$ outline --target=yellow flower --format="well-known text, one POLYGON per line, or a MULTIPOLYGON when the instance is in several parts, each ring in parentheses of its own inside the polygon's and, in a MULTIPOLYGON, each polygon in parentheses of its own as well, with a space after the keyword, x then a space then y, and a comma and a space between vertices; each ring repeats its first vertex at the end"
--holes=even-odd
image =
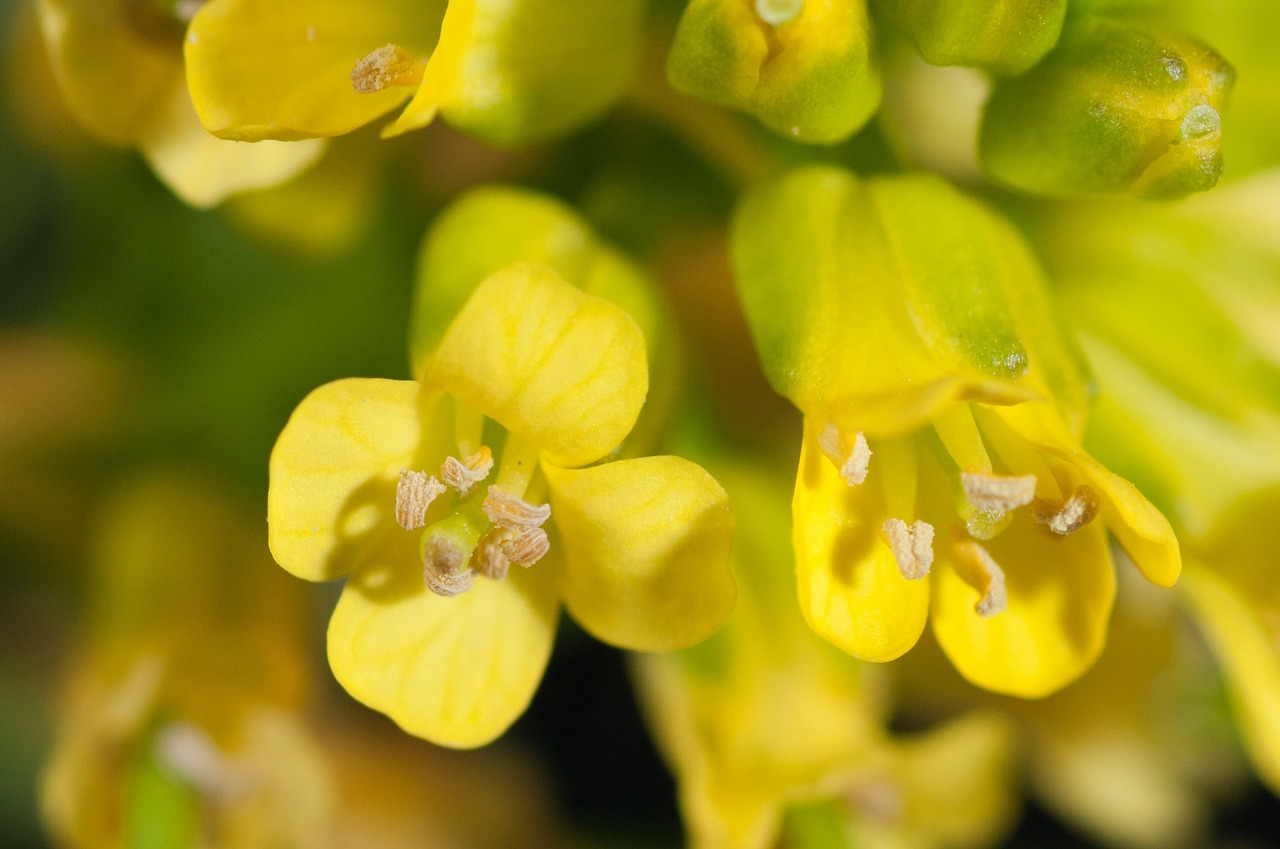
POLYGON ((440 114, 453 125, 490 142, 509 145, 536 142, 567 132, 601 115, 625 90, 638 56, 644 9, 641 0, 320 0, 209 0, 194 17, 186 45, 193 97, 203 125, 220 138, 249 140, 314 138, 348 133, 409 101, 397 120, 383 131, 387 137, 425 126, 440 114))
POLYGON ((306 662, 295 633, 300 617, 297 593, 266 560, 258 534, 221 496, 191 480, 169 474, 151 476, 123 488, 108 504, 96 553, 89 636, 72 672, 56 742, 42 780, 41 799, 45 821, 61 845, 105 848, 144 845, 197 845, 201 835, 213 845, 237 849, 268 845, 298 849, 316 845, 326 830, 330 801, 328 764, 298 717, 306 662))
POLYGON ((1006 829, 1014 809, 1011 737, 1005 724, 990 716, 972 716, 912 738, 893 738, 883 726, 887 691, 882 668, 858 663, 815 636, 795 610, 784 495, 763 477, 732 466, 717 472, 730 488, 740 528, 732 561, 742 594, 724 628, 700 645, 674 654, 637 656, 634 663, 638 687, 657 741, 678 780, 680 802, 692 845, 698 849, 763 849, 776 845, 785 830, 788 846, 824 845, 796 840, 788 808, 815 802, 830 808, 841 830, 858 837, 838 844, 874 847, 982 845, 1006 829))
POLYGON ((410 733, 457 747, 478 746, 496 737, 524 710, 542 675, 554 636, 560 597, 588 632, 614 645, 640 650, 666 650, 690 645, 709 635, 727 615, 735 595, 727 564, 732 519, 725 493, 701 467, 676 457, 649 457, 591 465, 618 447, 640 414, 648 384, 644 335, 621 309, 572 287, 546 266, 515 263, 485 278, 456 316, 414 381, 348 379, 322 386, 300 403, 273 449, 268 510, 271 549, 278 563, 297 576, 320 581, 351 573, 329 626, 328 651, 335 677, 358 699, 389 715, 410 733))
POLYGON ((733 256, 739 288, 768 377, 806 416, 793 508, 800 606, 815 631, 863 660, 890 661, 913 647, 928 620, 947 655, 967 679, 989 690, 1023 696, 1044 696, 1079 676, 1101 652, 1116 585, 1106 527, 1150 580, 1169 587, 1181 569, 1177 545, 1166 519, 1129 484, 1092 459, 1079 445, 1087 391, 1080 367, 1056 326, 1034 260, 1010 225, 933 177, 909 176, 859 182, 843 171, 814 168, 794 173, 752 192, 737 213, 733 256))
POLYGON ((200 126, 188 92, 182 52, 183 32, 195 3, 176 2, 166 11, 165 4, 127 0, 38 0, 40 20, 53 67, 71 111, 83 125, 102 140, 138 149, 158 176, 186 203, 203 207, 215 205, 232 193, 281 183, 311 165, 323 152, 323 142, 316 141, 301 145, 235 145, 212 137, 200 126))

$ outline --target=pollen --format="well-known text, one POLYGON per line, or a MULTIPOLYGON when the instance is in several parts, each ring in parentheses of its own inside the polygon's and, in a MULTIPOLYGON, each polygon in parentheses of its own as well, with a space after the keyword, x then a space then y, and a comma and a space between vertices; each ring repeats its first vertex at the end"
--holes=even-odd
POLYGON ((1092 487, 1082 485, 1077 488, 1069 499, 1058 509, 1054 510, 1053 505, 1048 502, 1038 500, 1034 505, 1036 521, 1047 526, 1053 533, 1064 536, 1072 533, 1092 521, 1096 516, 1100 507, 1100 501, 1097 493, 1092 487))
POLYGON ((478 451, 461 461, 452 456, 446 457, 440 468, 440 478, 449 486, 457 490, 462 496, 466 496, 475 486, 486 478, 492 469, 493 465, 492 452, 488 447, 482 445, 478 451))
POLYGON ((518 532, 528 529, 541 527, 549 518, 551 514, 550 504, 533 505, 516 496, 510 494, 495 486, 490 486, 482 508, 493 523, 503 528, 518 532))
POLYGON ((891 518, 885 521, 881 530, 882 536, 892 551, 902 576, 908 580, 918 580, 928 575, 934 558, 932 545, 935 531, 931 524, 918 520, 910 525, 901 519, 891 518))
POLYGON ((510 560, 502 550, 502 544, 513 536, 512 532, 504 528, 497 528, 485 537, 476 550, 472 558, 472 570, 492 580, 503 580, 509 571, 510 560))
POLYGON ((1036 479, 1035 475, 1009 476, 980 472, 961 472, 961 482, 967 502, 979 511, 1003 514, 1030 503, 1035 498, 1036 479))
POLYGON ((425 64, 401 46, 388 44, 371 52, 359 60, 351 72, 350 77, 354 90, 359 93, 374 93, 393 86, 417 86, 421 83, 425 69, 425 64))
POLYGON ((956 542, 953 547, 953 553, 957 570, 963 579, 981 593, 981 597, 975 605, 975 612, 984 619, 1003 612, 1007 609, 1007 598, 1004 572, 985 547, 971 539, 963 539, 956 542))
POLYGON ((430 540, 424 552, 424 565, 423 580, 427 587, 437 595, 451 598, 466 592, 473 584, 474 572, 464 564, 464 552, 453 542, 445 537, 436 536, 430 540))
POLYGON ((872 454, 864 434, 859 430, 851 442, 841 433, 834 423, 828 422, 818 438, 819 446, 823 453, 837 468, 848 485, 853 486, 862 484, 868 475, 870 458, 872 454))
POLYGON ((549 551, 550 545, 546 532, 538 527, 530 527, 516 533, 508 539, 501 540, 499 544, 500 550, 509 560, 527 568, 531 566, 539 560, 549 551))
POLYGON ((438 478, 423 471, 403 470, 400 474, 396 492, 395 513, 397 523, 405 530, 411 530, 424 526, 427 511, 434 499, 447 490, 438 478))

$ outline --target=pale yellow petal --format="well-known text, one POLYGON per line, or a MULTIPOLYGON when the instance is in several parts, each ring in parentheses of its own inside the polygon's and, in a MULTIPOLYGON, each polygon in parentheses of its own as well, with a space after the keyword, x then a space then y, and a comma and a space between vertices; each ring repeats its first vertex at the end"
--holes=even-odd
POLYGON ((524 711, 540 681, 551 650, 558 614, 554 583, 544 569, 513 569, 502 582, 477 577, 469 591, 448 599, 430 592, 423 583, 416 537, 407 534, 380 548, 370 565, 349 580, 331 620, 328 633, 328 657, 336 679, 357 699, 389 716, 408 732, 442 745, 465 748, 486 744, 506 730, 524 711))
POLYGON ((416 382, 373 379, 344 379, 317 388, 299 404, 278 439, 271 455, 268 501, 269 546, 277 562, 293 574, 311 580, 329 580, 358 568, 387 533, 402 533, 394 522, 395 491, 400 471, 410 466, 420 439, 419 386, 416 382))
POLYGON ((317 139, 289 143, 270 141, 252 143, 223 140, 209 134, 200 124, 193 107, 185 83, 179 80, 166 101, 166 107, 138 142, 141 152, 162 180, 185 202, 195 207, 210 207, 239 192, 283 183, 312 165, 325 151, 325 142, 317 139))
POLYGON ((493 274, 478 286, 449 328, 428 367, 425 382, 442 387, 461 402, 481 411, 509 430, 528 437, 557 465, 578 466, 593 462, 618 446, 634 424, 647 394, 648 376, 644 336, 633 320, 613 304, 581 292, 545 266, 519 262, 493 274))
POLYGON ((561 548, 557 580, 568 609, 587 631, 610 644, 641 651, 666 651, 696 644, 718 628, 734 606, 735 586, 728 567, 733 521, 727 494, 705 470, 690 461, 670 456, 623 460, 575 471, 543 464, 550 490, 554 548, 561 548))

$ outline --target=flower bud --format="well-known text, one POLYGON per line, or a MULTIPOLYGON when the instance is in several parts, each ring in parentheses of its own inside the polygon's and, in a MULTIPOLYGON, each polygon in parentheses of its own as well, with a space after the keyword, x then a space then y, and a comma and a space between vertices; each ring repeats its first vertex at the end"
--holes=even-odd
POLYGON ((833 143, 843 140, 862 126, 879 104, 881 91, 878 64, 872 54, 870 24, 862 0, 811 0, 784 2, 777 0, 691 0, 680 22, 668 60, 668 78, 681 91, 752 114, 772 130, 796 140, 813 143, 833 143))
POLYGON ((1193 40, 1103 18, 1076 19, 1065 28, 1058 46, 1029 74, 998 83, 985 110, 979 145, 982 164, 996 180, 1027 192, 1057 196, 1126 192, 1149 197, 1172 197, 1213 188, 1222 172, 1220 113, 1234 76, 1231 68, 1215 51, 1193 40))
POLYGON ((883 5, 910 36, 926 60, 934 65, 961 65, 982 68, 998 74, 1016 74, 1024 72, 1038 61, 1055 45, 1062 27, 1066 9, 1066 0, 1033 0, 1021 3, 1005 3, 992 0, 885 0, 883 5))

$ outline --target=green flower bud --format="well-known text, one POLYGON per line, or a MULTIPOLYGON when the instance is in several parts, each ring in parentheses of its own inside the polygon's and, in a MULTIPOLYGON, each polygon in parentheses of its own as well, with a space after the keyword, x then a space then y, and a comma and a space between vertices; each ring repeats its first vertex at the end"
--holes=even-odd
POLYGON ((668 60, 668 76, 673 86, 684 92, 752 114, 776 132, 803 142, 832 143, 843 140, 862 126, 878 106, 881 92, 879 69, 871 48, 870 22, 861 0, 691 0, 680 22, 668 60))
POLYGON ((1213 49, 1192 40, 1102 18, 1086 18, 1069 22, 1057 47, 1029 74, 998 83, 986 108, 979 143, 981 162, 994 178, 1014 188, 1038 194, 1065 196, 1125 192, 1150 197, 1172 197, 1213 188, 1222 172, 1220 113, 1234 76, 1231 68, 1213 49))
POLYGON ((998 74, 1016 74, 1024 72, 1042 58, 1055 45, 1062 27, 1067 5, 1066 0, 1030 0, 1020 3, 1008 3, 991 0, 882 0, 886 10, 908 33, 926 60, 934 65, 961 65, 982 68, 998 74))

